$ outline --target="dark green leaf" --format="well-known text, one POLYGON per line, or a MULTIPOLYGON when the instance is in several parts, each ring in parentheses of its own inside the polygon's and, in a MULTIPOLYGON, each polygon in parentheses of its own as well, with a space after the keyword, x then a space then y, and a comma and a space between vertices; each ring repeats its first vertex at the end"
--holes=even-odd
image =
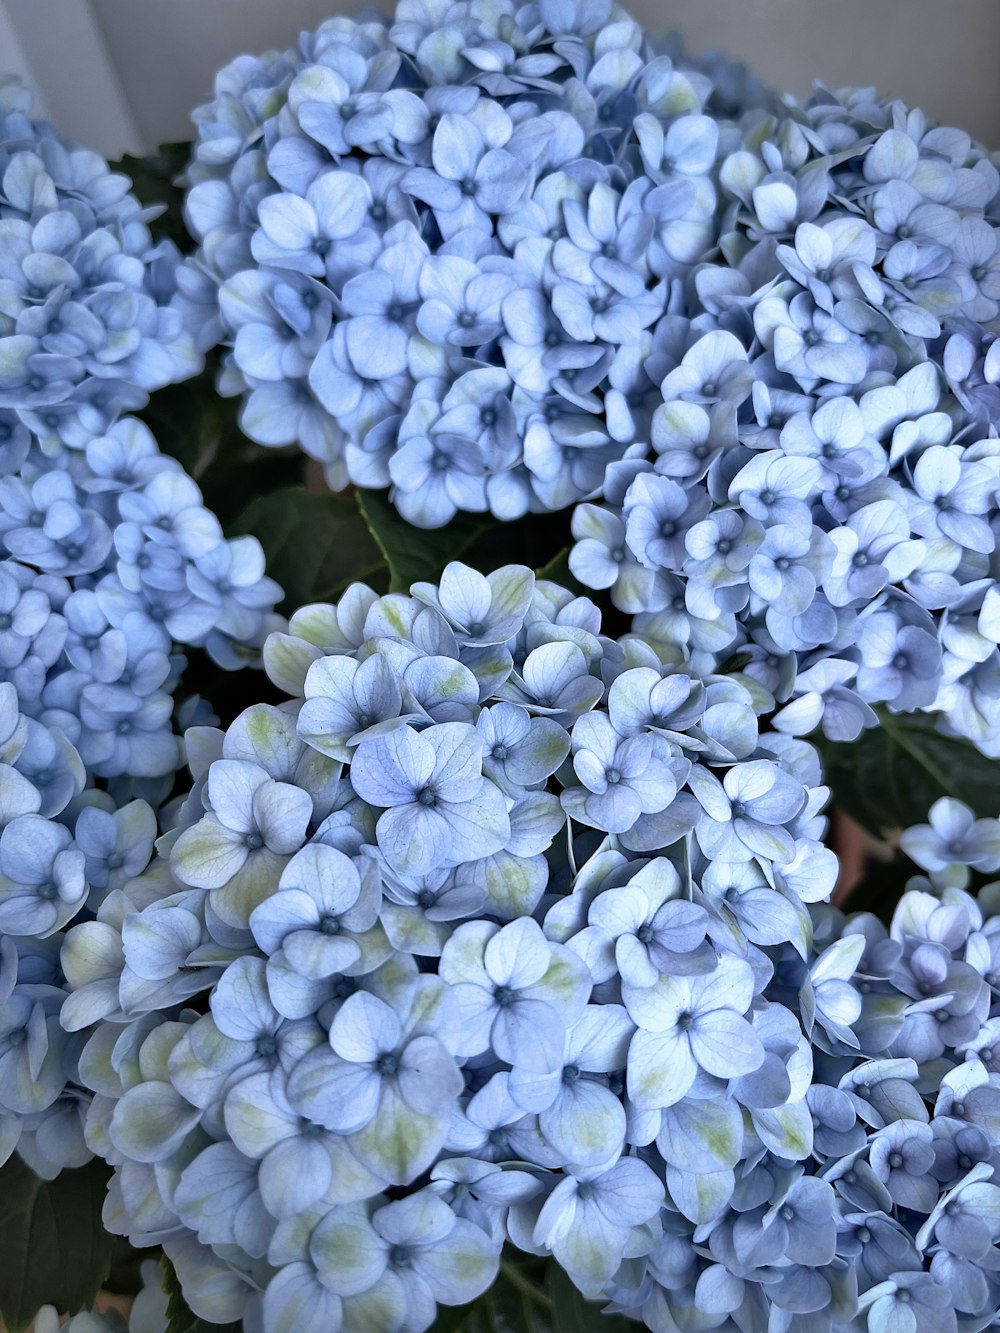
POLYGON ((444 528, 430 530, 414 527, 401 517, 384 492, 359 489, 356 494, 359 508, 384 557, 390 573, 392 591, 407 591, 413 582, 421 580, 436 581, 449 561, 460 560, 486 573, 504 564, 519 563, 534 569, 549 562, 568 543, 568 514, 529 515, 512 523, 503 523, 489 515, 458 514, 444 528))
POLYGON ((554 582, 570 590, 575 594, 593 597, 593 593, 579 584, 570 571, 569 564, 569 547, 561 549, 550 561, 535 570, 538 578, 554 582))
POLYGON ((247 531, 242 522, 244 513, 253 502, 282 489, 300 487, 303 479, 302 457, 295 452, 279 452, 244 443, 241 452, 230 452, 228 445, 224 444, 218 460, 199 480, 204 496, 204 503, 219 519, 227 536, 233 536, 247 531))
POLYGON ((629 1333, 633 1333, 637 1325, 621 1316, 609 1316, 601 1313, 602 1304, 585 1300, 562 1268, 552 1261, 548 1266, 545 1286, 552 1303, 553 1317, 553 1333, 629 1333))
POLYGON ((119 160, 110 164, 112 168, 129 176, 132 180, 132 191, 144 206, 166 205, 164 212, 149 224, 154 237, 170 237, 184 253, 194 250, 194 243, 186 228, 183 218, 183 205, 184 191, 178 180, 190 161, 191 146, 189 142, 162 143, 155 152, 145 157, 136 157, 126 154, 119 160))
POLYGON ((412 583, 421 580, 435 580, 449 561, 462 558, 465 552, 496 522, 492 519, 458 514, 445 528, 430 530, 415 527, 405 521, 389 501, 385 492, 359 489, 356 493, 357 506, 388 567, 391 591, 407 591, 412 583))
POLYGON ((224 435, 236 429, 233 405, 230 401, 219 397, 214 386, 216 366, 211 362, 200 375, 181 384, 167 386, 152 395, 147 406, 137 414, 151 429, 162 451, 178 460, 188 473, 197 477, 211 462, 224 435))
POLYGON ((101 1214, 109 1172, 106 1164, 96 1160, 81 1168, 65 1171, 50 1183, 40 1179, 15 1155, 0 1170, 0 1316, 10 1333, 18 1333, 27 1328, 42 1304, 53 1304, 60 1312, 73 1313, 91 1306, 110 1269, 114 1242, 102 1225, 101 1214))
POLYGON ((167 1310, 167 1327, 164 1333, 242 1333, 242 1320, 223 1325, 204 1321, 192 1312, 185 1301, 177 1274, 169 1260, 164 1255, 161 1260, 164 1272, 163 1288, 168 1297, 167 1310))
POLYGON ((862 878, 852 887, 841 907, 848 913, 869 912, 888 925, 908 881, 918 871, 914 864, 900 854, 888 860, 882 860, 871 857, 866 864, 862 878))
POLYGON ((502 1261, 499 1275, 493 1286, 471 1305, 454 1308, 440 1307, 431 1333, 555 1333, 551 1298, 544 1289, 549 1262, 525 1257, 502 1261))
POLYGON ((537 1260, 533 1261, 513 1260, 502 1262, 500 1278, 488 1295, 492 1300, 498 1333, 554 1333, 552 1301, 544 1289, 547 1268, 554 1265, 554 1261, 537 1260))
POLYGON ((351 582, 366 581, 385 588, 386 578, 383 556, 351 499, 328 492, 310 492, 301 487, 288 487, 253 499, 234 524, 234 530, 252 533, 260 540, 266 554, 268 573, 283 586, 286 611, 311 602, 336 599, 351 582))
MULTIPOLYGON (((567 544, 570 539, 568 510, 552 514, 529 514, 513 522, 488 521, 486 528, 466 549, 461 557, 462 561, 487 574, 502 565, 516 563, 536 570, 556 566, 561 554, 568 554, 567 544)), ((561 575, 546 574, 576 591, 583 591, 568 573, 568 563, 566 569, 568 580, 561 575)))
POLYGON ((120 1295, 136 1295, 142 1289, 143 1283, 140 1268, 145 1261, 159 1258, 160 1252, 158 1248, 135 1249, 124 1237, 114 1235, 110 1267, 105 1283, 105 1290, 120 1295))
POLYGON ((162 451, 176 458, 201 487, 206 506, 214 512, 228 531, 250 502, 268 492, 303 481, 307 460, 298 448, 272 449, 252 443, 239 428, 239 400, 221 397, 214 388, 218 362, 214 353, 209 355, 206 369, 192 380, 157 391, 138 415, 150 427, 162 451))
POLYGON ((943 735, 935 729, 933 719, 920 715, 894 715, 882 712, 879 727, 863 733, 857 742, 840 744, 819 740, 825 763, 826 780, 831 786, 836 804, 879 837, 926 819, 930 807, 940 796, 949 795, 964 801, 981 817, 995 817, 1000 803, 1000 762, 985 758, 968 742, 943 735))
POLYGON ((440 1306, 430 1333, 497 1333, 489 1303, 490 1293, 486 1294, 470 1305, 455 1307, 440 1306))

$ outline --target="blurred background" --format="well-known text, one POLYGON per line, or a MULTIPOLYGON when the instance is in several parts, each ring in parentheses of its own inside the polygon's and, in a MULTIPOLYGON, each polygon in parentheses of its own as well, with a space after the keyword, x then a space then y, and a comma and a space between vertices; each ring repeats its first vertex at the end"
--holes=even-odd
MULTIPOLYGON (((215 70, 236 54, 288 46, 299 32, 336 12, 356 12, 362 5, 351 0, 231 0, 0 0, 0 72, 18 73, 35 89, 38 108, 65 132, 114 158, 123 152, 146 153, 161 141, 190 138, 189 111, 209 93, 215 70)), ((965 128, 993 148, 1000 148, 1000 0, 632 0, 630 11, 650 29, 681 31, 691 52, 718 48, 744 61, 771 86, 803 95, 816 78, 831 86, 867 85, 921 107, 939 121, 965 128)))

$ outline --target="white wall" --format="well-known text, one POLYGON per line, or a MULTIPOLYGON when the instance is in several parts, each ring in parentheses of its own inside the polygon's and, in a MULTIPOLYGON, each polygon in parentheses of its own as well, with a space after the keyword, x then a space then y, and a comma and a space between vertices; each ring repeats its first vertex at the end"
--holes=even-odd
MULTIPOLYGON (((188 111, 209 91, 214 70, 234 54, 290 44, 299 28, 310 27, 335 10, 356 11, 361 0, 356 0, 241 0, 0 0, 0 69, 16 63, 17 53, 3 29, 4 10, 54 117, 62 128, 108 152, 189 136, 188 111)), ((1000 0, 631 0, 633 13, 653 29, 677 28, 686 35, 691 49, 722 48, 744 60, 770 84, 798 93, 807 92, 814 77, 832 85, 867 84, 921 106, 941 121, 963 126, 994 147, 1000 147, 1000 0)))
POLYGON ((144 152, 146 142, 131 111, 130 98, 142 99, 141 90, 130 84, 127 91, 119 78, 116 62, 88 0, 0 0, 0 72, 18 72, 35 92, 38 112, 52 119, 59 128, 82 143, 116 157, 125 151, 144 152))

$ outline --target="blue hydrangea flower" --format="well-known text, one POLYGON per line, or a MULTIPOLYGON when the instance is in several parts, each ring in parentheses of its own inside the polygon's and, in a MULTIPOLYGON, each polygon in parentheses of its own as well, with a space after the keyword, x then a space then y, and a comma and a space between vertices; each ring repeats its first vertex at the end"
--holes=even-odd
POLYGON ((352 784, 360 797, 383 810, 375 829, 380 849, 394 868, 418 874, 463 860, 463 841, 475 837, 484 856, 500 849, 510 829, 503 793, 482 773, 482 744, 474 728, 464 723, 442 723, 421 734, 406 726, 360 744, 351 767, 352 784))
MULTIPOLYGON (((260 1314, 267 1330, 303 1313, 356 1326, 402 1326, 405 1290, 425 1327, 439 1303, 466 1301, 490 1281, 504 1240, 556 1258, 585 1295, 613 1301, 653 1328, 689 1309, 792 1313, 820 1298, 854 1321, 918 1303, 948 1275, 957 1309, 980 1319, 1000 1300, 992 1275, 1000 1089, 993 1035, 997 974, 994 920, 953 883, 962 864, 990 864, 994 825, 947 807, 913 842, 939 887, 915 880, 886 930, 868 916, 848 920, 823 902, 835 883, 815 817, 825 795, 810 747, 758 729, 772 696, 683 662, 656 670, 654 649, 631 633, 610 641, 589 607, 513 568, 496 585, 521 590, 493 648, 475 646, 492 617, 490 586, 457 565, 409 598, 352 590, 339 607, 300 612, 264 656, 295 693, 292 709, 254 707, 204 751, 208 780, 147 872, 106 897, 96 921, 73 927, 62 951, 71 985, 70 1026, 104 1019, 83 1049, 80 1068, 99 1094, 84 1117, 87 1140, 118 1156, 123 1227, 144 1236, 139 1199, 240 1290, 226 1313, 260 1314), (638 851, 629 833, 597 833, 557 796, 580 788, 570 756, 579 737, 656 740, 660 799, 638 851), (489 839, 455 833, 450 814, 483 799, 504 815, 489 839), (416 845, 436 863, 427 871, 407 864, 405 829, 414 807, 442 813, 416 845), (468 721, 438 722, 428 681, 455 680, 468 721), (482 689, 464 697, 463 658, 498 648, 482 689), (239 1277, 264 1256, 273 1272, 262 1296, 239 1277), (208 1014, 166 1019, 185 997, 207 992, 208 1014), (169 1197, 155 1175, 179 1152, 186 1165, 169 1197), (300 724, 305 696, 331 704, 300 724), (178 892, 176 873, 207 881, 178 892), (448 1285, 457 1265, 471 1285, 448 1285)), ((27 1024, 38 961, 4 962, 14 1027, 27 1024)))
POLYGON ((502 16, 464 10, 447 21, 404 2, 394 24, 353 23, 320 40, 307 32, 289 52, 236 62, 220 74, 214 102, 200 108, 186 219, 200 242, 197 266, 180 270, 182 300, 205 345, 221 335, 231 346, 226 376, 245 393, 242 427, 257 441, 276 446, 296 439, 324 465, 329 484, 393 485, 392 496, 410 522, 438 527, 460 509, 491 509, 502 518, 569 503, 598 488, 603 467, 632 448, 624 418, 652 413, 656 379, 640 367, 650 330, 667 320, 672 287, 718 240, 716 176, 720 126, 701 110, 712 92, 709 79, 670 68, 629 20, 608 51, 598 50, 600 24, 551 8, 529 20, 518 5, 502 16), (438 398, 468 370, 464 357, 508 375, 501 396, 474 404, 508 423, 503 443, 480 459, 441 440, 432 455, 396 420, 427 395, 438 398), (572 434, 588 446, 604 438, 594 477, 554 479, 534 463, 525 420, 565 404, 578 423, 572 434), (432 487, 431 467, 451 486, 432 487))
POLYGON ((89 436, 102 434, 119 414, 144 403, 149 391, 196 374, 202 361, 193 336, 195 317, 183 308, 176 279, 181 257, 171 242, 154 243, 142 205, 128 190, 129 183, 96 154, 60 137, 50 124, 29 119, 30 99, 25 94, 18 110, 3 105, 4 183, 0 209, 6 299, 0 334, 0 394, 4 407, 27 415, 26 426, 40 434, 42 421, 61 443, 80 449, 89 436))
POLYGON ((825 797, 809 731, 847 740, 878 718, 869 705, 922 710, 995 752, 999 606, 993 579, 997 468, 996 167, 978 144, 866 89, 732 107, 711 69, 667 57, 609 3, 474 6, 404 0, 394 20, 331 20, 286 54, 234 62, 201 112, 188 215, 202 243, 196 272, 159 255, 147 300, 105 362, 95 349, 122 312, 94 256, 95 300, 65 299, 90 209, 126 248, 146 225, 74 151, 40 145, 45 181, 89 203, 36 216, 23 108, 10 104, 0 207, 19 322, 0 331, 0 395, 11 418, 0 497, 0 538, 8 551, 0 626, 3 910, 34 933, 0 939, 0 1147, 49 1170, 93 1145, 116 1163, 109 1219, 141 1244, 165 1241, 198 1314, 263 1328, 420 1329, 489 1285, 504 1240, 562 1263, 580 1290, 653 1327, 984 1328, 1000 1306, 996 1241, 996 893, 964 894, 970 869, 992 870, 995 828, 950 804, 903 838, 930 877, 907 891, 888 929, 826 906, 836 867, 821 843, 825 797), (252 538, 226 544, 196 489, 117 417, 166 369, 183 307, 203 344, 227 339, 226 387, 245 396, 244 429, 270 445, 300 441, 335 484, 387 485, 404 519, 434 527, 463 509, 508 518, 576 503, 571 570, 637 619, 618 640, 603 634, 597 608, 510 566, 487 578, 457 565, 402 598, 353 588, 337 608, 306 608, 264 651, 287 705, 248 710, 225 734, 191 733, 194 786, 145 874, 149 820, 114 810, 175 767, 173 644, 199 645, 227 665, 263 636, 274 593, 252 538), (482 1166, 518 1182, 470 1205, 462 1187, 482 1166), (96 915, 60 935, 86 901, 96 915))

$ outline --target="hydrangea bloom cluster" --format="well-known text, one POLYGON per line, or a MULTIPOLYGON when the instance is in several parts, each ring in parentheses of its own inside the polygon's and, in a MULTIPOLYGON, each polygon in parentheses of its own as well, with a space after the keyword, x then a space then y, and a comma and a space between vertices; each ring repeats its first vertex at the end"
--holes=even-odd
POLYGON ((749 652, 752 669, 782 704, 785 729, 851 740, 875 720, 871 705, 937 711, 948 729, 1000 754, 1000 597, 993 574, 1000 466, 994 441, 1000 419, 998 171, 981 145, 867 89, 774 105, 756 89, 728 89, 725 69, 707 73, 654 52, 632 20, 610 5, 402 3, 393 22, 332 20, 287 53, 236 61, 219 75, 216 100, 201 109, 188 212, 205 274, 218 284, 222 326, 213 323, 211 283, 205 293, 208 341, 223 332, 232 345, 224 386, 246 393, 243 428, 264 444, 299 442, 325 464, 331 485, 388 486, 408 521, 435 527, 465 509, 507 518, 587 500, 575 510, 573 574, 642 619, 640 631, 724 662, 749 652))
POLYGON ((69 932, 62 959, 74 989, 62 1013, 69 1033, 98 1025, 80 1055, 80 1074, 95 1094, 84 1120, 87 1143, 117 1167, 104 1220, 139 1244, 162 1242, 198 1315, 216 1323, 244 1317, 265 1331, 421 1333, 439 1305, 463 1305, 491 1285, 504 1243, 558 1260, 583 1293, 629 1313, 651 1329, 795 1330, 978 1330, 998 1310, 1000 1080, 993 1050, 999 934, 960 887, 962 866, 1000 868, 1000 825, 945 802, 907 839, 911 854, 933 876, 905 897, 890 929, 826 908, 837 860, 821 843, 825 795, 815 751, 804 741, 758 728, 774 701, 754 678, 700 673, 693 663, 664 662, 640 637, 606 638, 594 605, 511 565, 487 577, 454 563, 435 584, 384 597, 355 584, 336 606, 307 606, 265 645, 266 669, 291 701, 249 708, 224 734, 203 730, 190 748, 195 787, 148 872, 108 894, 95 919, 69 932))
POLYGON ((218 75, 215 100, 194 112, 198 133, 187 205, 188 224, 201 242, 199 260, 207 342, 222 334, 232 345, 223 391, 246 392, 242 428, 263 445, 299 444, 324 464, 330 485, 391 486, 394 502, 409 522, 435 528, 463 509, 513 519, 530 510, 559 509, 600 489, 606 463, 645 449, 664 354, 673 344, 671 313, 683 299, 680 280, 717 242, 720 126, 711 114, 714 87, 709 75, 656 52, 640 29, 612 0, 581 4, 565 0, 435 3, 401 0, 393 21, 332 19, 286 53, 237 59, 218 75))
POLYGON ((83 447, 51 455, 21 426, 27 455, 15 474, 0 477, 0 758, 0 1144, 0 1161, 16 1148, 45 1177, 89 1159, 80 1124, 85 1105, 75 1068, 81 1042, 60 1030, 59 1014, 67 983, 58 958, 62 931, 80 913, 94 913, 104 898, 146 867, 158 827, 155 810, 168 795, 184 753, 174 725, 198 720, 197 711, 175 718, 174 698, 186 661, 177 646, 201 646, 226 668, 242 665, 258 656, 279 590, 263 573, 263 550, 252 536, 227 541, 196 486, 173 459, 161 454, 146 426, 126 417, 83 447))
POLYGON ((0 1162, 16 1148, 38 1174, 49 1178, 90 1158, 81 1127, 87 1099, 75 1068, 83 1038, 68 1038, 58 1022, 67 982, 58 960, 64 927, 145 868, 158 827, 154 810, 167 796, 184 757, 175 726, 197 720, 196 702, 175 720, 174 695, 185 665, 182 647, 202 647, 221 665, 234 668, 258 656, 280 590, 264 576, 262 548, 253 536, 227 541, 196 486, 175 460, 161 453, 147 427, 121 411, 145 403, 148 390, 196 371, 199 358, 170 301, 179 255, 169 246, 152 247, 143 208, 101 158, 62 141, 50 127, 29 121, 23 89, 0 83, 0 574, 0 1141, 0 1162))
POLYGON ((590 588, 609 588, 617 606, 637 614, 639 631, 726 661, 736 654, 785 706, 776 725, 795 735, 820 726, 834 740, 851 740, 873 722, 873 703, 895 711, 934 710, 947 728, 1000 755, 1000 604, 995 553, 1000 521, 1000 343, 999 172, 984 150, 959 131, 936 127, 920 114, 861 90, 835 95, 820 90, 809 102, 746 114, 739 139, 719 146, 718 184, 722 226, 718 254, 696 267, 647 371, 663 378, 641 458, 611 462, 601 481, 605 502, 576 508, 571 569, 590 588))
POLYGON ((46 727, 58 727, 76 749, 88 774, 101 778, 159 779, 174 772, 181 761, 171 722, 171 695, 185 663, 176 646, 202 647, 223 667, 234 668, 258 656, 280 589, 264 575, 263 550, 255 537, 225 540, 219 521, 203 504, 199 488, 174 459, 160 452, 148 428, 135 418, 124 418, 83 448, 51 455, 25 432, 26 457, 15 474, 0 477, 0 678, 15 685, 21 709, 46 727))
POLYGON ((45 440, 55 438, 76 449, 103 432, 123 412, 143 406, 150 391, 190 376, 201 368, 201 356, 189 327, 190 303, 179 294, 180 254, 170 240, 153 241, 147 223, 159 210, 145 210, 130 192, 129 178, 111 171, 102 156, 61 137, 50 124, 30 119, 30 94, 15 80, 0 80, 0 428, 0 442, 6 452, 17 419, 45 440))

